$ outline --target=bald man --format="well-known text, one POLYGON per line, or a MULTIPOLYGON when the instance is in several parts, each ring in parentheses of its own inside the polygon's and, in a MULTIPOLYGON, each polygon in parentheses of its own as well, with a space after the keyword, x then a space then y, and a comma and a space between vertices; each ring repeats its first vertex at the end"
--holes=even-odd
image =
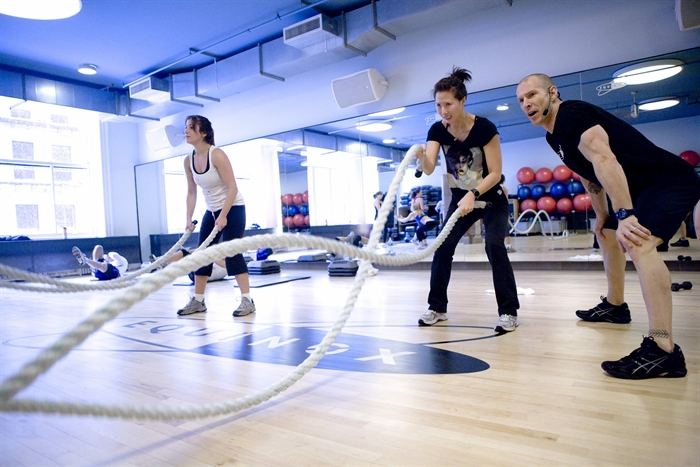
POLYGON ((685 217, 700 199, 700 178, 685 161, 655 145, 629 124, 600 108, 582 101, 562 101, 556 86, 546 74, 533 74, 522 79, 516 91, 521 108, 533 125, 545 128, 547 142, 566 165, 579 175, 591 198, 596 217, 594 232, 601 247, 608 284, 608 295, 594 308, 575 312, 584 321, 623 323, 631 322, 629 309, 624 301, 625 251, 629 254, 638 273, 649 320, 649 331, 639 348, 620 360, 602 362, 602 368, 615 378, 644 379, 658 376, 683 377, 687 373, 684 356, 679 346, 673 342, 671 283, 670 274, 656 247, 673 236, 685 217))

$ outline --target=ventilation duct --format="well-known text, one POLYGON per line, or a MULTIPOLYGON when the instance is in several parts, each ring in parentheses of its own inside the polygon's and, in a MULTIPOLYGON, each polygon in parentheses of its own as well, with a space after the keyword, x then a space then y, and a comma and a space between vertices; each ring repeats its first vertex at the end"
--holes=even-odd
POLYGON ((154 77, 150 77, 146 79, 133 84, 129 88, 129 94, 131 98, 136 99, 145 100, 154 103, 159 103, 170 99, 170 91, 169 82, 163 79, 159 79, 154 77))
POLYGON ((338 27, 335 20, 321 14, 290 26, 283 29, 283 36, 284 44, 301 49, 305 48, 339 35, 338 27))

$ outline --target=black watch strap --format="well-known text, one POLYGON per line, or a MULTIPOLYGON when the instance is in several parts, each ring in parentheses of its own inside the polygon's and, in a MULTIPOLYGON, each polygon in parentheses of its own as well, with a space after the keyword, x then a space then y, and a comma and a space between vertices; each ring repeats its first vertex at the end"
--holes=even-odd
POLYGON ((474 189, 468 190, 473 193, 475 197, 475 199, 478 199, 480 197, 480 193, 476 188, 472 188, 474 189))

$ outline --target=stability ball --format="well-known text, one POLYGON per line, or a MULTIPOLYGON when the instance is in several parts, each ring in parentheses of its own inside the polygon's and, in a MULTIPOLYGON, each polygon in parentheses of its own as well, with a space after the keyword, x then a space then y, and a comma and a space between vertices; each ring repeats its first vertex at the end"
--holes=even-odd
POLYGON ((299 214, 299 208, 295 205, 289 205, 287 209, 287 215, 289 216, 293 216, 297 214, 299 214))
POLYGON ((303 226, 304 224, 304 215, 300 214, 297 214, 293 216, 293 224, 296 226, 303 226))
POLYGON ((536 205, 538 210, 542 210, 548 213, 553 213, 556 208, 556 203, 555 199, 550 196, 543 196, 538 200, 536 205))
POLYGON ((283 219, 283 221, 284 225, 289 228, 293 228, 295 226, 294 223, 294 217, 292 216, 288 216, 283 219))
POLYGON ((680 152, 679 157, 684 160, 688 163, 693 167, 697 167, 700 162, 700 156, 697 152, 690 150, 680 152))
POLYGON ((550 190, 550 194, 554 199, 558 200, 567 195, 567 188, 565 184, 560 182, 556 182, 551 185, 550 190))
POLYGON ((571 178, 572 178, 576 181, 580 181, 580 175, 572 171, 572 173, 571 178))
POLYGON ((293 195, 293 203, 297 205, 299 205, 303 203, 302 193, 298 193, 293 195))
POLYGON ((284 204, 283 204, 281 208, 282 213, 283 217, 289 216, 288 215, 288 206, 284 204))
POLYGON ((309 214, 309 210, 308 205, 304 204, 302 204, 299 208, 299 213, 303 215, 305 215, 309 214))
POLYGON ((577 211, 587 211, 592 209, 592 204, 591 200, 590 195, 586 194, 579 194, 574 197, 573 203, 574 207, 577 211))
POLYGON ((531 198, 531 189, 526 186, 522 186, 518 188, 518 199, 523 200, 531 198))
POLYGON ((293 195, 291 194, 286 194, 281 197, 282 204, 287 205, 289 205, 293 203, 293 195))
POLYGON ((532 183, 535 179, 535 172, 529 167, 524 167, 519 169, 516 175, 518 181, 523 184, 527 184, 532 183))
POLYGON ((553 171, 553 178, 556 180, 561 182, 570 180, 572 176, 572 171, 565 165, 560 165, 555 167, 553 171))
POLYGON ((304 225, 309 226, 310 224, 310 220, 309 215, 305 215, 304 218, 304 225))
POLYGON ((308 190, 302 193, 302 199, 303 203, 308 203, 308 190))
POLYGON ((539 168, 535 174, 535 179, 540 183, 548 183, 552 180, 553 174, 551 170, 547 168, 539 168))
POLYGON ((573 203, 571 199, 567 197, 568 198, 562 198, 557 201, 556 207, 558 212, 562 214, 568 214, 572 211, 573 207, 573 203))
POLYGON ((542 185, 536 185, 532 187, 531 192, 532 198, 536 200, 546 195, 546 190, 544 186, 542 185))
POLYGON ((520 211, 523 212, 530 209, 533 210, 537 210, 537 203, 535 200, 531 199, 526 199, 520 203, 520 211))
POLYGON ((567 185, 567 189, 569 193, 570 194, 572 195, 577 194, 582 194, 586 191, 585 190, 582 183, 579 181, 572 181, 567 185))

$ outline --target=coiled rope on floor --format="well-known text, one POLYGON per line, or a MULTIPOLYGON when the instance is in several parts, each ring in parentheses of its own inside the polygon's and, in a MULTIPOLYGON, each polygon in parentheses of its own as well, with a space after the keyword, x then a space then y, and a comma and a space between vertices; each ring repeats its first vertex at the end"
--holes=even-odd
POLYGON ((560 236, 556 237, 553 231, 551 218, 547 212, 543 210, 536 211, 532 209, 527 209, 521 213, 514 223, 509 220, 509 224, 511 227, 509 233, 514 233, 523 235, 527 235, 534 229, 538 221, 540 225, 542 235, 546 237, 545 228, 544 224, 540 215, 543 214, 547 219, 548 224, 551 237, 547 237, 551 240, 555 240, 568 237, 570 233, 565 229, 560 236), (529 213, 533 213, 535 216, 528 228, 524 231, 518 229, 516 224, 520 223, 524 216, 529 213))
MULTIPOLYGON (((343 328, 354 307, 372 262, 388 266, 398 266, 410 264, 428 257, 442 244, 460 216, 459 210, 454 212, 434 242, 426 249, 418 253, 392 256, 373 254, 393 203, 383 203, 371 232, 368 245, 362 249, 325 238, 286 234, 275 235, 271 234, 238 239, 202 249, 135 283, 120 296, 115 298, 77 325, 0 385, 0 411, 13 412, 33 412, 90 415, 118 418, 151 419, 191 419, 231 414, 256 406, 286 390, 318 364, 343 328), (300 246, 324 248, 331 252, 360 258, 361 262, 350 293, 339 317, 310 356, 284 377, 256 393, 228 401, 183 408, 148 406, 61 402, 48 400, 14 399, 17 394, 30 385, 42 374, 49 370, 53 365, 105 324, 136 303, 181 275, 222 258, 255 248, 265 247, 271 245, 300 246)), ((420 148, 418 144, 410 148, 399 167, 387 194, 387 199, 394 199, 400 183, 408 166, 420 148)))

